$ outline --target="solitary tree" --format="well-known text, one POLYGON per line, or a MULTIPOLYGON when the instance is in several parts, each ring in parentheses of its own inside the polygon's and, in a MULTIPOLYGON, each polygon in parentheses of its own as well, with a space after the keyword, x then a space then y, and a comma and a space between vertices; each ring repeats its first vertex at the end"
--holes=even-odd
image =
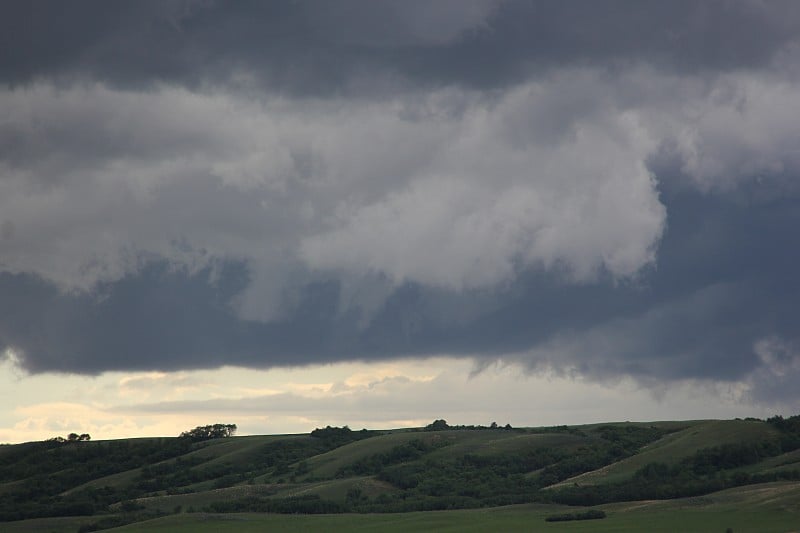
POLYGON ((425 427, 425 429, 431 431, 446 430, 450 428, 450 427, 444 419, 438 419, 433 422, 425 427))
POLYGON ((199 426, 191 430, 185 431, 180 434, 180 438, 190 438, 194 440, 204 440, 217 438, 230 437, 234 435, 237 429, 235 424, 218 424, 199 426))

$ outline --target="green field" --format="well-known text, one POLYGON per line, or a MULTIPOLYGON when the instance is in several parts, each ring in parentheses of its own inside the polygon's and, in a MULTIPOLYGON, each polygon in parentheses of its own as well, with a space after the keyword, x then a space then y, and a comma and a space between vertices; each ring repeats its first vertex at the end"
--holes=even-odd
MULTIPOLYGON (((770 483, 728 490, 702 497, 667 501, 629 502, 599 506, 609 515, 603 520, 550 523, 544 521, 546 516, 570 510, 564 506, 544 505, 521 505, 488 509, 360 515, 353 514, 312 516, 238 513, 232 514, 184 513, 112 529, 107 531, 177 532, 278 531, 558 531, 633 532, 723 532, 730 527, 736 532, 770 533, 800 531, 800 483, 770 483)), ((32 520, 3 524, 7 533, 42 531, 74 531, 85 519, 32 520)))

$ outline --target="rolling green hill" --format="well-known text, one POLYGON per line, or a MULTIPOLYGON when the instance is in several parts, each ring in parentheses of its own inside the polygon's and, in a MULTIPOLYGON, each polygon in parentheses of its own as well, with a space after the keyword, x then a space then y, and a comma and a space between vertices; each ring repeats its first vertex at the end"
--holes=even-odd
POLYGON ((747 444, 777 438, 779 431, 762 421, 725 420, 723 421, 707 421, 692 423, 683 429, 670 434, 642 448, 637 454, 598 469, 575 476, 552 486, 555 487, 566 486, 576 483, 587 485, 620 482, 630 478, 640 469, 650 463, 659 462, 667 464, 675 464, 705 448, 729 444, 747 444))
POLYGON ((441 523, 426 511, 446 511, 448 523, 467 529, 492 519, 513 529, 533 520, 545 527, 544 517, 554 514, 573 514, 568 505, 606 510, 608 519, 558 523, 564 531, 613 529, 614 524, 634 524, 645 515, 673 524, 675 512, 697 523, 724 518, 724 509, 746 508, 753 518, 780 507, 778 525, 795 518, 800 529, 800 417, 746 420, 598 424, 544 428, 454 427, 438 424, 414 430, 374 431, 324 427, 309 434, 213 438, 161 438, 79 442, 38 442, 0 447, 0 531, 88 531, 130 524, 127 530, 167 530, 171 527, 202 530, 204 525, 263 528, 314 527, 326 519, 326 529, 384 529, 389 520, 430 529, 441 523))

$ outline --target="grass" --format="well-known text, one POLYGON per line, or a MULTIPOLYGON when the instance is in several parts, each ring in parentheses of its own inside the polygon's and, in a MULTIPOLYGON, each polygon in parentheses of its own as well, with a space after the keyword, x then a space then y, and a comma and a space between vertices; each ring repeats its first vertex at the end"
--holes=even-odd
POLYGON ((427 455, 431 459, 444 459, 453 456, 471 453, 482 455, 494 455, 526 449, 580 445, 588 442, 585 437, 565 433, 523 434, 512 431, 492 431, 450 430, 438 432, 413 432, 391 433, 351 443, 307 460, 309 471, 305 476, 297 476, 301 479, 328 478, 334 476, 339 469, 376 454, 388 452, 394 447, 416 440, 422 440, 431 444, 447 444, 427 455))
POLYGON ((238 465, 247 463, 251 458, 259 454, 263 445, 281 440, 300 439, 310 438, 306 435, 280 435, 278 436, 248 436, 229 439, 217 439, 206 441, 208 445, 183 456, 185 458, 199 457, 207 460, 198 467, 200 468, 226 463, 238 465))
MULTIPOLYGON (((675 500, 619 503, 597 507, 608 513, 607 519, 575 522, 548 523, 543 520, 549 515, 577 511, 573 508, 554 505, 526 505, 470 510, 360 515, 268 515, 246 513, 223 515, 201 513, 174 515, 110 530, 122 532, 203 532, 310 531, 402 532, 409 531, 478 531, 609 532, 646 531, 655 533, 724 531, 730 527, 737 533, 780 533, 800 530, 800 483, 770 483, 727 490, 702 497, 675 500)), ((8 532, 36 531, 32 525, 15 523, 8 532)))
POLYGON ((141 471, 140 467, 135 469, 129 470, 94 479, 64 492, 61 494, 66 495, 87 488, 118 487, 124 486, 134 482, 141 471))
POLYGON ((440 433, 399 432, 381 435, 350 443, 314 457, 307 460, 309 471, 303 478, 325 478, 334 476, 341 467, 346 466, 375 454, 387 452, 395 447, 417 439, 431 439, 440 433))
POLYGON ((306 483, 264 484, 242 484, 227 488, 215 489, 184 494, 153 496, 135 500, 149 510, 160 510, 164 512, 170 512, 178 506, 185 510, 191 508, 200 509, 215 502, 236 500, 247 497, 271 497, 282 498, 315 494, 325 499, 339 503, 344 503, 349 489, 359 489, 365 497, 373 498, 383 493, 391 492, 397 489, 386 483, 371 477, 354 477, 343 479, 337 479, 306 483))
MULTIPOLYGON (((266 444, 280 440, 303 438, 310 438, 306 435, 271 435, 267 436, 247 436, 228 439, 216 439, 198 443, 196 448, 179 457, 185 460, 200 459, 204 461, 190 469, 201 470, 218 465, 226 465, 235 466, 246 465, 261 452, 262 447, 266 444)), ((87 488, 122 487, 132 484, 139 476, 142 468, 136 468, 95 479, 66 491, 65 495, 87 488)), ((207 490, 213 486, 214 481, 210 480, 185 487, 194 490, 207 490)), ((174 457, 153 465, 169 463, 174 462, 174 457)))
POLYGON ((755 442, 767 437, 779 435, 777 431, 769 425, 760 421, 730 420, 704 421, 668 435, 645 447, 637 454, 602 468, 573 477, 552 486, 554 488, 576 484, 585 485, 592 485, 621 482, 633 476, 636 471, 649 463, 658 462, 674 464, 702 449, 727 444, 755 442))
POLYGON ((792 451, 773 457, 768 458, 756 464, 741 467, 734 470, 749 473, 769 473, 800 468, 800 449, 792 451))
POLYGON ((170 513, 175 507, 180 506, 184 509, 192 507, 199 509, 215 502, 224 501, 229 501, 251 496, 268 497, 280 492, 281 486, 261 484, 257 485, 242 485, 231 487, 201 491, 184 494, 151 496, 134 500, 149 510, 161 510, 170 513))
POLYGON ((547 447, 566 447, 577 446, 588 442, 587 437, 565 433, 520 434, 515 432, 479 431, 465 432, 460 440, 449 446, 436 451, 429 456, 433 458, 469 454, 488 456, 547 447))
POLYGON ((90 524, 97 521, 99 517, 93 516, 83 517, 61 517, 32 519, 20 521, 0 523, 3 533, 68 533, 75 533, 81 526, 90 524))

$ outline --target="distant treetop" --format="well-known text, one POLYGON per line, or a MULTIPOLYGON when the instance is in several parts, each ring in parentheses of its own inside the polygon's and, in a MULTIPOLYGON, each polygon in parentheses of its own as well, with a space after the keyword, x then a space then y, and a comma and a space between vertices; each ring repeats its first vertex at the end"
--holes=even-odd
POLYGON ((65 443, 72 442, 80 442, 87 441, 91 440, 91 436, 87 433, 81 434, 74 433, 74 432, 69 434, 66 438, 59 436, 54 437, 47 440, 49 442, 65 443))
POLYGON ((444 419, 438 419, 433 422, 425 427, 425 430, 435 431, 442 430, 446 430, 450 428, 450 427, 444 419))
POLYGON ((180 434, 180 438, 190 438, 194 440, 204 440, 227 437, 230 437, 234 435, 237 429, 236 424, 218 424, 199 426, 191 430, 185 431, 180 434))
POLYGON ((497 422, 492 422, 490 426, 477 425, 459 425, 451 426, 443 419, 438 419, 423 428, 423 431, 463 430, 498 430, 496 429, 513 430, 512 426, 510 424, 500 427, 497 422))

